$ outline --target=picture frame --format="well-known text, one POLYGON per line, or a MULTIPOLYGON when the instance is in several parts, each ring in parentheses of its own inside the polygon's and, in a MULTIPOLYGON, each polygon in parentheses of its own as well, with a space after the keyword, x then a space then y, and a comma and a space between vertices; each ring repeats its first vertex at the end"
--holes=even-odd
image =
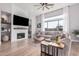
POLYGON ((41 28, 41 23, 38 23, 37 26, 37 28, 41 28))

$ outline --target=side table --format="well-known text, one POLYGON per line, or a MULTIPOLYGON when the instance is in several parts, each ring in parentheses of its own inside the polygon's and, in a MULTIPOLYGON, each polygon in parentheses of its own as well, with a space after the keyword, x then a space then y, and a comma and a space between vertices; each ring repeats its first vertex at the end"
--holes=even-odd
POLYGON ((44 56, 42 55, 47 56, 58 56, 58 51, 59 49, 63 49, 64 48, 64 44, 62 43, 59 45, 53 42, 42 41, 41 44, 41 56, 44 56))

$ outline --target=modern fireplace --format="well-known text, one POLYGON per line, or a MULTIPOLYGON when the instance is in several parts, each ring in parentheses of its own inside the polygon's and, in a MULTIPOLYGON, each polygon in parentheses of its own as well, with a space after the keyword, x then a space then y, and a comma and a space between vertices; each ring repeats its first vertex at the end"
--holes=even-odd
POLYGON ((17 39, 20 39, 25 38, 25 33, 17 33, 17 39))

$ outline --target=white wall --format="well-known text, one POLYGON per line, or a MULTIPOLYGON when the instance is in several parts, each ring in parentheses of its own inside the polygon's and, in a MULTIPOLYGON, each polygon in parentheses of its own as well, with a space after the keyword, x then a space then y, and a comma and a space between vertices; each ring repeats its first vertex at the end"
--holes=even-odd
POLYGON ((76 29, 78 29, 79 31, 79 4, 75 4, 77 5, 70 6, 69 9, 69 22, 70 20, 69 25, 70 25, 69 28, 70 28, 69 31, 72 32, 76 29))
MULTIPOLYGON (((0 17, 1 15, 1 11, 5 11, 6 12, 11 13, 12 9, 11 5, 12 7, 12 4, 8 3, 9 4, 5 3, 0 3, 0 17)), ((1 17, 0 19, 0 45, 1 43, 1 17)))
MULTIPOLYGON (((24 38, 28 38, 28 30, 23 30, 25 31, 21 30, 23 31, 19 30, 17 30, 17 31, 12 28, 14 28, 13 23, 13 14, 14 14, 25 17, 27 18, 28 16, 28 11, 21 8, 12 3, 0 3, 0 12, 3 11, 4 11, 12 14, 11 18, 12 16, 11 20, 12 24, 11 22, 11 41, 16 41, 15 37, 16 39, 16 34, 15 33, 21 32, 25 32, 26 33, 26 37, 24 38)), ((0 37, 1 35, 1 21, 0 23, 0 37)), ((1 40, 1 39, 0 38, 0 40, 1 40)))
POLYGON ((33 39, 35 34, 36 28, 36 20, 35 16, 31 15, 30 18, 32 21, 32 39, 33 39))
MULTIPOLYGON (((79 25, 78 25, 78 22, 79 20, 78 20, 79 18, 78 18, 79 16, 78 16, 79 15, 79 12, 78 11, 79 11, 79 6, 78 6, 79 4, 74 4, 74 5, 72 5, 71 7, 66 6, 63 8, 63 13, 65 15, 64 20, 65 20, 65 27, 64 28, 66 29, 64 31, 66 31, 66 32, 72 32, 74 29, 79 29, 79 25)), ((24 11, 20 13, 17 12, 23 11, 19 9, 19 7, 15 7, 14 9, 15 9, 15 13, 22 16, 22 13, 24 17, 24 14, 30 18, 32 20, 32 39, 35 33, 36 30, 36 23, 37 23, 37 19, 35 18, 35 15, 33 14, 33 12, 31 13, 30 11, 25 13, 24 11), (24 13, 24 14, 23 13, 24 13)), ((53 10, 52 11, 53 11, 53 10)))
POLYGON ((69 25, 70 27, 69 22, 69 7, 67 6, 68 7, 64 7, 63 10, 63 14, 64 18, 63 16, 64 22, 64 31, 68 33, 69 33, 69 25))
POLYGON ((11 13, 12 11, 12 4, 10 3, 0 3, 0 10, 5 11, 11 13))
MULTIPOLYGON (((51 9, 50 10, 43 11, 41 9, 40 10, 37 10, 38 9, 33 6, 33 3, 30 4, 18 4, 19 7, 23 8, 24 10, 28 10, 28 15, 29 15, 29 17, 32 20, 32 39, 34 35, 36 30, 37 19, 35 18, 35 16, 52 11, 68 6, 68 5, 74 5, 69 3, 65 3, 65 4, 64 3, 59 3, 59 4, 54 5, 54 7, 51 9), (41 11, 40 10, 41 10, 41 11)), ((66 28, 67 28, 67 25, 66 25, 66 28)), ((44 25, 42 24, 42 25, 44 25)), ((67 17, 66 17, 67 18, 67 17)), ((43 20, 43 19, 42 19, 43 20)))
MULTIPOLYGON (((63 13, 65 22, 64 23, 64 31, 70 33, 75 29, 79 29, 79 23, 78 25, 79 21, 79 4, 74 4, 69 6, 63 7, 63 12, 62 10, 63 13)), ((42 17, 43 17, 43 16, 42 15, 42 17)))
MULTIPOLYGON (((26 18, 29 17, 32 20, 32 38, 33 38, 33 36, 35 34, 35 31, 36 31, 36 18, 35 18, 35 15, 33 14, 33 12, 28 11, 29 9, 22 9, 20 6, 17 6, 16 4, 10 4, 10 3, 0 3, 0 12, 2 10, 10 13, 15 14, 20 16, 26 17, 26 18)), ((79 29, 79 25, 78 25, 78 22, 79 20, 78 19, 79 19, 79 16, 78 15, 79 15, 79 12, 78 12, 79 11, 79 4, 76 5, 73 5, 73 6, 69 7, 69 9, 66 7, 64 8, 64 11, 62 12, 67 13, 67 15, 65 19, 66 19, 66 23, 67 24, 65 28, 66 28, 66 31, 69 31, 72 32, 74 29, 79 29), (70 16, 68 17, 68 15, 70 16), (68 20, 69 19, 69 20, 68 20), (69 23, 68 22, 69 22, 69 23), (68 23, 68 24, 67 23, 68 23)), ((13 27, 12 27, 12 32, 15 33, 16 31, 14 32, 13 27)), ((11 35, 13 39, 13 36, 14 34, 11 35)), ((13 20, 11 20, 13 22, 13 20)), ((12 24, 12 26, 14 25, 12 24)), ((53 10, 52 10, 53 11, 53 10)), ((13 17, 13 16, 12 16, 13 17)), ((13 40, 14 40, 14 39, 13 40)))
POLYGON ((28 18, 29 17, 28 12, 28 11, 21 8, 15 4, 12 4, 12 9, 13 11, 12 12, 17 15, 22 16, 28 18))
MULTIPOLYGON (((28 39, 28 27, 22 26, 17 26, 13 25, 13 15, 12 17, 12 31, 11 38, 11 42, 17 41, 17 33, 25 33, 25 39, 28 39), (17 30, 13 29, 18 27, 21 28, 27 28, 26 30, 24 29, 25 30, 19 29, 15 29, 17 30)), ((17 15, 28 18, 28 15, 27 10, 24 10, 17 6, 18 5, 12 4, 12 14, 15 15, 13 14, 17 15)))
MULTIPOLYGON (((1 44, 1 18, 0 19, 0 46, 1 44)), ((0 14, 1 17, 1 13, 0 14)), ((1 9, 0 11, 1 12, 1 9)))

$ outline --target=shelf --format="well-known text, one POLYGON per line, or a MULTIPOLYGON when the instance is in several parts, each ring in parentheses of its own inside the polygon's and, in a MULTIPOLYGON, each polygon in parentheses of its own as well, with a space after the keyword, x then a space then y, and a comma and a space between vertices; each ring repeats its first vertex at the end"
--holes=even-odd
POLYGON ((13 14, 3 11, 1 11, 1 43, 5 42, 4 41, 3 37, 6 36, 8 36, 9 40, 11 40, 11 15, 13 14))
POLYGON ((1 24, 10 24, 11 26, 11 23, 5 22, 1 22, 1 24))
POLYGON ((0 31, 3 33, 7 32, 8 33, 11 31, 0 31))

